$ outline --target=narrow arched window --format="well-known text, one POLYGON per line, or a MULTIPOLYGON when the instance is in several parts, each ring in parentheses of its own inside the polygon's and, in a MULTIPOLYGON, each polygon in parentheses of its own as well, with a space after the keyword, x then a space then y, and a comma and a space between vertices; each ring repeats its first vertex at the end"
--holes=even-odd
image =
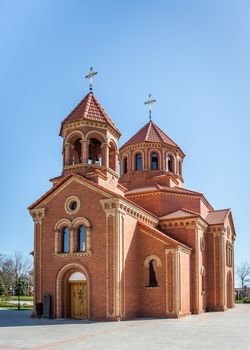
POLYGON ((151 169, 153 170, 157 170, 159 166, 158 163, 158 154, 155 152, 154 151, 151 155, 151 169))
POLYGON ((149 287, 157 287, 158 285, 157 277, 156 275, 156 271, 157 265, 156 260, 151 260, 149 263, 149 287))
POLYGON ((173 172, 173 157, 170 155, 168 155, 167 158, 167 171, 172 172, 173 172))
POLYGON ((68 227, 64 227, 62 230, 62 240, 61 251, 66 253, 69 252, 69 229, 68 227))
POLYGON ((123 161, 123 172, 125 175, 128 171, 128 160, 126 156, 123 161))
POLYGON ((142 155, 141 153, 137 153, 135 157, 135 170, 142 170, 142 155))
POLYGON ((77 233, 77 251, 85 251, 86 249, 86 229, 84 225, 83 225, 79 227, 77 233))

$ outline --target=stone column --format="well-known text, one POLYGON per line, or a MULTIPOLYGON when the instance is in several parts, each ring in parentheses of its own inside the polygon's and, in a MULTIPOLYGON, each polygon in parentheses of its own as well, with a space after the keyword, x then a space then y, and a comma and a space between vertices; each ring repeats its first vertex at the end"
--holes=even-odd
POLYGON ((56 254, 60 251, 59 242, 59 238, 60 230, 56 230, 55 233, 55 254, 56 254))
POLYGON ((37 303, 42 303, 42 280, 41 276, 42 270, 42 225, 45 214, 45 208, 41 208, 37 209, 33 209, 29 211, 33 219, 34 223, 34 307, 35 305, 34 313, 37 314, 37 307, 36 309, 37 303))
POLYGON ((106 214, 106 317, 118 320, 125 314, 125 294, 124 268, 124 218, 126 214, 120 207, 118 202, 112 199, 108 200, 100 201, 106 214))
POLYGON ((70 158, 69 160, 70 154, 70 145, 71 147, 70 143, 66 143, 64 146, 64 165, 67 165, 65 166, 69 165, 69 164, 70 158))
POLYGON ((115 151, 115 172, 118 173, 119 169, 118 171, 118 166, 119 152, 117 151, 115 151))
POLYGON ((89 147, 90 141, 88 140, 83 140, 79 141, 81 142, 81 161, 83 164, 87 164, 88 163, 89 153, 89 147))
POLYGON ((91 229, 92 228, 88 227, 86 229, 86 237, 85 250, 88 251, 86 252, 91 251, 91 229))
POLYGON ((102 151, 102 165, 106 167, 109 167, 109 147, 107 143, 102 143, 101 147, 102 151))
POLYGON ((75 234, 75 230, 76 229, 72 228, 70 230, 70 241, 69 243, 70 253, 73 253, 75 249, 75 243, 74 245, 75 241, 74 238, 75 234))

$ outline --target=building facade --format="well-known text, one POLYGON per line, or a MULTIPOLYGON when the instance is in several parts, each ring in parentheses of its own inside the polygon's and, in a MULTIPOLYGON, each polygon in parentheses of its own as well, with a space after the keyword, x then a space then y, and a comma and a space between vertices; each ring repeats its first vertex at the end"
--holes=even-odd
POLYGON ((172 140, 151 120, 119 149, 118 141, 121 134, 91 90, 62 123, 60 133, 63 140, 63 164, 61 176, 51 179, 52 188, 28 208, 34 220, 34 241, 35 307, 34 314, 54 317, 85 318, 93 320, 122 320, 140 317, 169 317, 173 318, 210 311, 223 311, 234 306, 234 248, 235 230, 230 209, 214 210, 203 194, 184 188, 182 165, 185 155, 178 145, 172 140))

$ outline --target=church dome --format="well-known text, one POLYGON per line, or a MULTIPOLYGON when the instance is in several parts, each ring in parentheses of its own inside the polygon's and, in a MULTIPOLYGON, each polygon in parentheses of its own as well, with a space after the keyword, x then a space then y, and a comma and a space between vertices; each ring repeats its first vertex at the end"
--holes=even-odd
POLYGON ((165 134, 153 121, 150 121, 126 142, 121 148, 122 149, 126 146, 143 142, 162 142, 169 145, 176 147, 178 147, 178 145, 165 134))
POLYGON ((123 145, 120 149, 120 165, 121 183, 129 188, 142 185, 145 181, 149 182, 151 181, 164 182, 165 185, 182 186, 183 184, 182 171, 182 162, 185 156, 181 148, 152 121, 151 120, 144 126, 123 145))

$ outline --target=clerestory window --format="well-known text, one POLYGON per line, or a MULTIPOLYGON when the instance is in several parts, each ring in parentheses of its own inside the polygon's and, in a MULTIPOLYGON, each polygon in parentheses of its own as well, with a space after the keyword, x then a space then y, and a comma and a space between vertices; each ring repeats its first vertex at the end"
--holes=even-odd
POLYGON ((135 157, 135 170, 142 170, 142 155, 141 153, 137 153, 135 157))
POLYGON ((151 155, 151 169, 153 170, 157 170, 159 168, 158 159, 158 154, 155 152, 154 151, 151 155))

